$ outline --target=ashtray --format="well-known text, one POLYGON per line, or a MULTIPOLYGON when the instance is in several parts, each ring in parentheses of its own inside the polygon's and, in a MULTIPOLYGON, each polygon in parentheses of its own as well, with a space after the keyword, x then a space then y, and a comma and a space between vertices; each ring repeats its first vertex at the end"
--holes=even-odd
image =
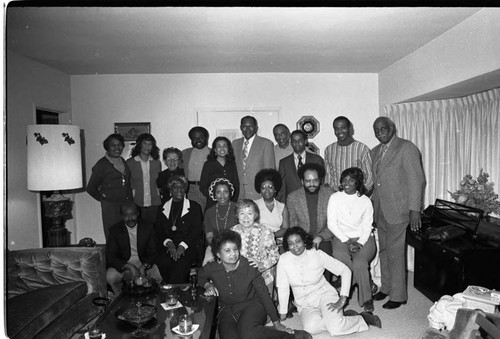
POLYGON ((176 326, 171 330, 178 334, 181 335, 186 336, 190 335, 194 333, 198 330, 199 326, 199 324, 192 324, 192 330, 190 332, 182 333, 179 329, 179 325, 176 326))

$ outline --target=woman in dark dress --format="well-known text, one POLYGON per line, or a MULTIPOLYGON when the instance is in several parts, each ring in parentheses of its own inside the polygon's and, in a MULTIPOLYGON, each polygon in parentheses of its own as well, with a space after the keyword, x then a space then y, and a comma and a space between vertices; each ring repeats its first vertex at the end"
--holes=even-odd
POLYGON ((157 265, 165 283, 174 284, 185 283, 189 282, 189 275, 192 264, 197 263, 203 251, 204 236, 203 233, 203 218, 201 208, 199 204, 186 198, 186 193, 188 186, 188 181, 185 177, 176 175, 169 178, 168 185, 172 198, 165 203, 163 210, 159 212, 155 226, 158 239, 158 250, 157 265))
POLYGON ((232 196, 232 201, 237 201, 239 194, 239 181, 234 154, 231 143, 226 137, 220 136, 214 139, 211 150, 203 167, 200 179, 200 189, 206 198, 206 210, 215 205, 216 204, 216 200, 209 196, 209 187, 214 180, 218 178, 226 178, 233 184, 235 192, 232 196))
POLYGON ((181 168, 182 160, 182 152, 178 148, 170 147, 163 150, 163 160, 167 168, 159 174, 157 181, 157 185, 160 191, 162 205, 171 198, 170 192, 168 186, 168 180, 174 175, 185 176, 184 168, 181 168))
POLYGON ((202 264, 215 260, 212 254, 211 244, 214 234, 219 233, 230 228, 239 223, 236 214, 236 203, 230 200, 234 193, 234 187, 231 182, 224 178, 217 178, 210 186, 209 191, 209 195, 211 198, 216 200, 216 204, 206 211, 204 221, 204 226, 206 237, 206 244, 208 245, 205 251, 205 256, 202 264))
POLYGON ((121 206, 126 202, 132 199, 132 191, 130 185, 130 171, 125 161, 121 156, 125 145, 124 138, 119 134, 111 134, 104 140, 103 146, 107 153, 94 166, 86 189, 89 194, 101 203, 103 225, 105 238, 108 239, 110 227, 121 220, 121 206))
POLYGON ((233 231, 227 230, 215 235, 213 241, 213 254, 217 261, 208 263, 199 272, 199 284, 205 288, 205 296, 218 296, 219 311, 217 324, 220 339, 243 339, 247 338, 270 339, 277 339, 312 338, 307 332, 299 330, 294 331, 281 324, 277 312, 260 272, 249 264, 248 260, 240 255, 241 241, 239 234, 233 231), (265 326, 268 315, 273 322, 273 326, 265 326))

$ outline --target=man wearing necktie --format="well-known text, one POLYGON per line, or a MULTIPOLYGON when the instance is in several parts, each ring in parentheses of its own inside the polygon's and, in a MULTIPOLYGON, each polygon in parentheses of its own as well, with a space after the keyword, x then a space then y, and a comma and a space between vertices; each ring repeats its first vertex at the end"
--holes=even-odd
POLYGON ((373 160, 374 190, 371 198, 374 205, 374 220, 377 225, 379 238, 379 252, 381 267, 381 287, 379 292, 373 296, 373 300, 382 300, 389 296, 389 301, 384 304, 382 308, 391 309, 398 308, 407 301, 406 277, 405 238, 407 225, 410 223, 412 230, 417 230, 421 227, 420 213, 425 182, 420 153, 417 147, 411 141, 396 137, 396 125, 388 117, 380 117, 375 120, 373 127, 375 136, 381 143, 370 152, 373 160))
POLYGON ((255 191, 254 184, 255 177, 258 172, 265 168, 275 168, 274 147, 273 143, 269 140, 257 135, 258 127, 257 120, 251 116, 246 116, 241 119, 240 129, 244 137, 237 139, 232 142, 238 175, 240 183, 240 190, 239 199, 250 199, 254 200, 260 198, 260 193, 255 191))
POLYGON ((320 156, 310 152, 306 152, 307 141, 308 142, 306 133, 300 130, 294 130, 291 135, 291 142, 293 153, 280 161, 279 169, 282 179, 282 187, 277 196, 277 200, 285 203, 288 195, 289 194, 302 186, 302 184, 297 173, 298 169, 302 167, 306 163, 315 163, 320 165, 324 168, 325 164, 323 158, 320 156))

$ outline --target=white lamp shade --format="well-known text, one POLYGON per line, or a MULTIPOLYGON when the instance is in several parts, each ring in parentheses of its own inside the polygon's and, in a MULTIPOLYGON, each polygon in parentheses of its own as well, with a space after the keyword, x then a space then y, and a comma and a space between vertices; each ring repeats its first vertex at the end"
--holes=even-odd
POLYGON ((27 163, 28 173, 27 180, 28 190, 37 191, 66 190, 75 189, 83 187, 80 128, 73 125, 27 125, 27 163))

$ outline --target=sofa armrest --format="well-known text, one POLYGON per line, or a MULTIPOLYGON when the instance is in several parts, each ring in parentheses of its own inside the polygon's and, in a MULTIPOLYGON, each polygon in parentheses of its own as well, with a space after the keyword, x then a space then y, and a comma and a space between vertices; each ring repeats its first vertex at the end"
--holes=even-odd
POLYGON ((65 247, 61 248, 42 248, 8 251, 7 256, 7 299, 23 293, 58 284, 77 281, 86 281, 89 293, 97 292, 104 297, 107 290, 106 285, 105 252, 104 247, 65 247))

